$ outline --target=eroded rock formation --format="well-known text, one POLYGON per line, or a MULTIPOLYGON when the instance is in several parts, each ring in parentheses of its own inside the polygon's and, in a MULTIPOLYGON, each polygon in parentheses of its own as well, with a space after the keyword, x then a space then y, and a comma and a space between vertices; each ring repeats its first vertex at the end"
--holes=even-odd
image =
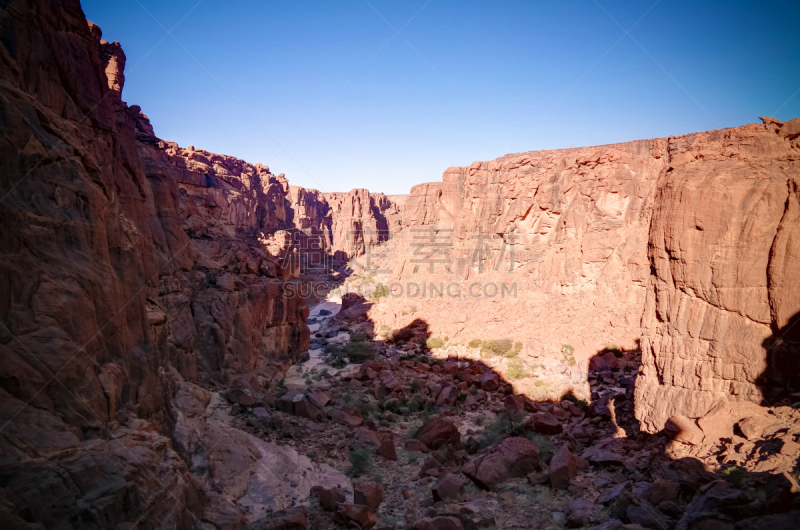
POLYGON ((795 135, 781 133, 800 121, 796 120, 783 125, 766 118, 765 123, 674 138, 668 140, 669 167, 658 188, 649 239, 649 255, 652 271, 643 321, 643 374, 637 385, 637 414, 647 431, 659 430, 671 415, 702 418, 719 399, 772 403, 786 395, 800 373, 797 358, 777 359, 774 340, 797 339, 783 334, 792 318, 800 312, 800 226, 798 216, 800 196, 800 144, 795 135))
MULTIPOLYGON (((796 336, 784 335, 800 310, 798 211, 799 144, 796 119, 784 124, 766 117, 764 123, 682 136, 594 147, 516 154, 445 171, 442 183, 415 185, 403 208, 402 229, 382 267, 392 271, 383 278, 401 296, 376 305, 370 313, 376 324, 397 330, 421 318, 431 336, 450 338, 450 354, 464 355, 467 342, 505 339, 522 342, 523 375, 549 376, 556 384, 550 389, 553 396, 570 389, 589 398, 585 380, 589 358, 606 348, 643 349, 643 369, 637 384, 637 413, 647 431, 660 431, 670 416, 703 417, 718 400, 759 402, 785 398, 798 376, 796 336), (503 296, 503 282, 518 289, 503 296)), ((530 393, 543 393, 525 385, 535 378, 522 377, 517 385, 530 393)), ((497 368, 505 371, 512 362, 496 359, 497 368)))
MULTIPOLYGON (((0 241, 0 435, 4 520, 39 522, 49 527, 77 519, 88 525, 123 524, 188 528, 223 516, 221 527, 238 527, 255 514, 241 505, 250 479, 224 480, 235 469, 266 484, 257 453, 272 459, 276 453, 238 438, 232 453, 228 437, 242 436, 204 410, 216 394, 203 390, 238 386, 259 393, 308 351, 307 305, 302 298, 281 296, 287 284, 296 281, 296 264, 282 256, 291 246, 292 218, 286 179, 261 166, 160 140, 139 108, 122 102, 125 57, 119 44, 102 41, 99 27, 86 21, 77 1, 9 2, 0 8, 3 27, 0 55, 2 222, 0 241), (192 407, 186 393, 194 395, 201 405, 192 407), (214 467, 222 456, 232 460, 214 467)), ((322 478, 316 465, 300 463, 310 482, 322 478)), ((286 507, 290 494, 272 500, 274 510, 286 507)), ((297 467, 297 455, 288 455, 287 468, 297 467)))

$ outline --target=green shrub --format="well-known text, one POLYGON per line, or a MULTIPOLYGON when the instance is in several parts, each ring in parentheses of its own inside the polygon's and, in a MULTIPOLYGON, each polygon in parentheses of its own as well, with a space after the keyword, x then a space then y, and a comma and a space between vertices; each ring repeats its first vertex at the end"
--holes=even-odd
POLYGON ((533 442, 539 447, 540 457, 540 461, 545 462, 550 455, 554 453, 556 448, 552 441, 547 437, 541 434, 530 431, 525 435, 529 440, 533 442))
POLYGON ((368 402, 360 402, 355 406, 360 410, 363 420, 368 420, 375 410, 372 404, 368 402))
POLYGON ((420 455, 418 452, 412 451, 406 451, 406 455, 409 463, 413 464, 414 463, 418 460, 420 455))
POLYGON ((569 366, 574 366, 577 364, 573 354, 574 354, 574 349, 571 345, 567 344, 563 344, 561 349, 562 355, 562 361, 569 366))
POLYGON ((378 301, 383 297, 389 296, 390 292, 388 286, 382 283, 378 283, 373 291, 370 296, 373 300, 378 301))
POLYGON ((414 413, 418 412, 424 408, 422 403, 416 398, 413 398, 408 401, 407 406, 408 409, 410 413, 414 413))
POLYGON ((469 347, 475 349, 480 347, 481 345, 481 340, 479 339, 472 339, 468 344, 469 347))
POLYGON ((504 374, 509 378, 513 380, 517 380, 526 378, 531 376, 532 374, 526 367, 524 363, 519 359, 514 359, 510 360, 504 374))
POLYGON ((364 342, 368 340, 369 338, 365 333, 359 332, 355 332, 350 335, 350 341, 353 342, 364 342))
POLYGON ((490 356, 503 356, 513 351, 513 342, 507 338, 503 338, 501 339, 494 339, 481 342, 481 353, 490 356))
POLYGON ((425 344, 428 349, 441 348, 444 344, 443 340, 437 337, 432 337, 427 339, 425 344))
POLYGON ((347 365, 346 357, 340 344, 329 343, 323 346, 323 359, 325 363, 335 368, 342 368, 347 365))
POLYGON ((351 342, 342 347, 342 353, 348 358, 351 363, 359 364, 367 360, 374 359, 376 352, 375 346, 370 342, 351 342))
POLYGON ((363 448, 352 449, 349 455, 349 459, 351 464, 353 474, 357 476, 367 473, 372 468, 372 456, 368 450, 363 448))
POLYGON ((522 350, 523 344, 521 341, 516 341, 514 344, 514 346, 513 351, 518 353, 522 350))
POLYGON ((732 487, 740 488, 744 485, 744 481, 746 477, 747 473, 744 469, 737 466, 733 466, 724 470, 722 474, 725 481, 727 481, 732 487))
POLYGON ((383 410, 391 412, 398 415, 399 411, 400 405, 396 400, 392 399, 393 400, 386 401, 383 405, 383 410))
POLYGON ((415 378, 412 382, 411 381, 410 387, 413 393, 418 393, 420 390, 422 385, 421 384, 420 380, 415 378))
POLYGON ((444 340, 445 343, 449 341, 449 336, 446 335, 443 340, 444 340))
POLYGON ((605 352, 621 352, 621 350, 616 344, 612 344, 604 347, 602 351, 605 352))
POLYGON ((480 442, 481 447, 487 447, 495 444, 501 441, 507 436, 519 433, 525 416, 525 412, 510 412, 506 411, 498 415, 492 424, 481 433, 480 442))

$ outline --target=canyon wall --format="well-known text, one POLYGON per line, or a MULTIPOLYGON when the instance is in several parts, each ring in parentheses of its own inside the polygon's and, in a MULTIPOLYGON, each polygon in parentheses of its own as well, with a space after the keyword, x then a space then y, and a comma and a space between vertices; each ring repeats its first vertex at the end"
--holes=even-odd
POLYGON ((256 515, 248 487, 271 496, 273 510, 292 504, 293 482, 304 488, 340 477, 316 464, 230 428, 229 408, 214 390, 240 386, 257 394, 283 376, 287 368, 308 353, 307 303, 302 298, 281 296, 289 283, 298 281, 298 260, 287 260, 297 227, 287 180, 259 165, 158 139, 142 110, 123 101, 125 55, 120 45, 102 40, 100 28, 86 20, 77 0, 6 1, 0 8, 0 202, 0 471, 0 518, 19 527, 40 522, 46 526, 119 524, 189 528, 208 521, 222 528, 239 528, 256 515), (275 465, 293 470, 281 478, 270 473, 275 465))
POLYGON ((300 250, 308 255, 307 263, 314 269, 314 262, 320 262, 319 256, 324 255, 329 257, 329 264, 339 266, 353 258, 364 254, 370 249, 388 241, 392 233, 399 231, 402 223, 400 208, 404 196, 387 196, 381 193, 371 193, 365 189, 354 189, 346 193, 323 193, 317 190, 293 186, 289 186, 288 198, 290 210, 293 214, 290 220, 296 229, 303 234, 298 234, 301 239, 300 250))
MULTIPOLYGON (((414 186, 402 210, 403 231, 390 244, 390 257, 381 262, 394 293, 407 292, 376 305, 371 312, 377 324, 397 329, 422 318, 432 335, 449 339, 451 355, 463 354, 467 341, 506 338, 523 343, 521 354, 529 375, 514 383, 521 391, 543 395, 530 385, 543 376, 551 381, 551 398, 569 390, 589 399, 586 372, 590 358, 606 348, 643 349, 643 364, 636 388, 637 414, 647 432, 659 431, 672 415, 698 419, 729 401, 762 402, 768 389, 775 400, 797 390, 797 346, 780 336, 800 309, 798 213, 798 119, 784 124, 766 117, 764 123, 682 136, 593 147, 523 153, 445 171, 442 182, 414 186), (771 348, 776 338, 782 338, 781 348, 771 348), (441 245, 434 255, 434 240, 441 245)), ((511 361, 491 361, 503 372, 511 361)))
POLYGON ((662 178, 655 197, 655 208, 649 234, 648 255, 652 270, 642 324, 643 344, 643 368, 636 387, 637 415, 646 431, 659 430, 672 415, 700 419, 713 409, 731 408, 730 414, 738 414, 727 400, 770 404, 797 390, 798 352, 797 330, 789 329, 790 320, 800 312, 800 227, 798 216, 800 172, 800 119, 784 123, 764 118, 765 123, 676 137, 668 139, 669 168, 662 178), (782 347, 775 339, 795 343, 782 347), (776 356, 788 347, 790 355, 776 356))
MULTIPOLYGON (((549 376, 552 395, 572 390, 588 400, 587 370, 590 357, 609 344, 630 349, 637 348, 649 274, 647 243, 654 196, 660 177, 667 169, 666 140, 657 139, 602 146, 508 155, 499 159, 446 170, 442 182, 414 186, 403 208, 403 231, 390 244, 389 258, 381 263, 388 283, 398 282, 405 290, 445 286, 444 296, 419 295, 409 300, 410 293, 383 302, 373 309, 377 324, 399 329, 417 318, 426 321, 432 335, 448 338, 456 355, 472 340, 509 339, 522 345, 520 356, 531 376, 549 376), (440 245, 437 254, 427 257, 435 243, 440 245)), ((519 391, 534 393, 535 377, 526 377, 514 382, 519 391)), ((510 360, 502 360, 494 367, 504 372, 510 360)))

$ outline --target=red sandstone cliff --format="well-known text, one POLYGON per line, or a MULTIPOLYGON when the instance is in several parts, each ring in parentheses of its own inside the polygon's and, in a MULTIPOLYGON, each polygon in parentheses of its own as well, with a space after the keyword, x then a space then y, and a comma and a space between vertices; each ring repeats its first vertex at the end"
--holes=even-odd
POLYGON ((1 132, 0 331, 0 475, 3 488, 0 519, 13 526, 35 521, 50 527, 81 519, 85 525, 121 524, 189 528, 206 521, 231 529, 260 514, 246 509, 248 487, 272 492, 278 509, 291 502, 292 482, 306 488, 338 477, 319 466, 228 427, 229 417, 218 395, 202 388, 246 387, 258 393, 307 352, 309 335, 305 300, 281 296, 298 271, 282 260, 293 225, 286 179, 259 165, 159 140, 139 108, 122 102, 125 57, 119 44, 102 41, 99 27, 86 21, 77 0, 4 3, 0 10, 3 25, 0 53, 1 132), (293 469, 286 477, 265 477, 262 468, 278 465, 293 469))
MULTIPOLYGON (((401 211, 404 228, 390 245, 390 257, 380 264, 393 272, 383 279, 407 290, 402 297, 383 301, 370 311, 375 323, 398 329, 421 317, 434 336, 450 338, 450 354, 459 355, 468 341, 507 338, 524 343, 521 356, 530 374, 550 379, 552 397, 570 389, 587 398, 586 372, 589 358, 609 345, 635 349, 641 341, 644 365, 637 384, 636 411, 644 429, 657 432, 673 414, 701 419, 720 400, 761 402, 767 387, 784 396, 798 373, 796 347, 783 345, 781 360, 769 346, 800 310, 800 253, 797 214, 800 157, 797 119, 785 124, 766 118, 766 123, 675 137, 602 146, 516 154, 445 171, 442 182, 415 186, 401 211), (409 300, 408 283, 460 283, 457 297, 422 294, 409 300), (472 284, 517 284, 517 297, 487 296, 474 297, 464 292, 472 284), (433 248, 425 241, 424 227, 435 227, 438 241, 449 243, 448 255, 436 254, 433 275, 422 255, 433 248), (575 348, 575 364, 563 353, 565 343, 575 348)), ((515 383, 521 391, 541 395, 542 388, 532 388, 536 378, 523 378, 515 383)), ((510 361, 491 361, 503 372, 510 361)))

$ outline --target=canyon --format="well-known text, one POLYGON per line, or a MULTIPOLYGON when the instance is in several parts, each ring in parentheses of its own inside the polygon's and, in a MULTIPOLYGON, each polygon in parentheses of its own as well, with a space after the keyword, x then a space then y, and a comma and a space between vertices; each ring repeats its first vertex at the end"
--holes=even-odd
POLYGON ((123 102, 125 55, 120 43, 106 41, 75 0, 10 1, 0 7, 0 356, 0 516, 7 528, 331 528, 352 523, 361 528, 524 528, 527 523, 614 528, 790 528, 798 518, 800 315, 800 118, 783 123, 771 117, 740 127, 610 145, 521 153, 445 170, 442 182, 420 184, 404 197, 358 189, 343 193, 301 188, 265 166, 160 139, 142 108, 123 102), (361 456, 381 461, 383 480, 356 479, 361 456), (321 287, 310 296, 296 296, 310 283, 321 287), (719 478, 734 465, 739 482, 719 478), (775 499, 757 497, 767 487, 775 499))

